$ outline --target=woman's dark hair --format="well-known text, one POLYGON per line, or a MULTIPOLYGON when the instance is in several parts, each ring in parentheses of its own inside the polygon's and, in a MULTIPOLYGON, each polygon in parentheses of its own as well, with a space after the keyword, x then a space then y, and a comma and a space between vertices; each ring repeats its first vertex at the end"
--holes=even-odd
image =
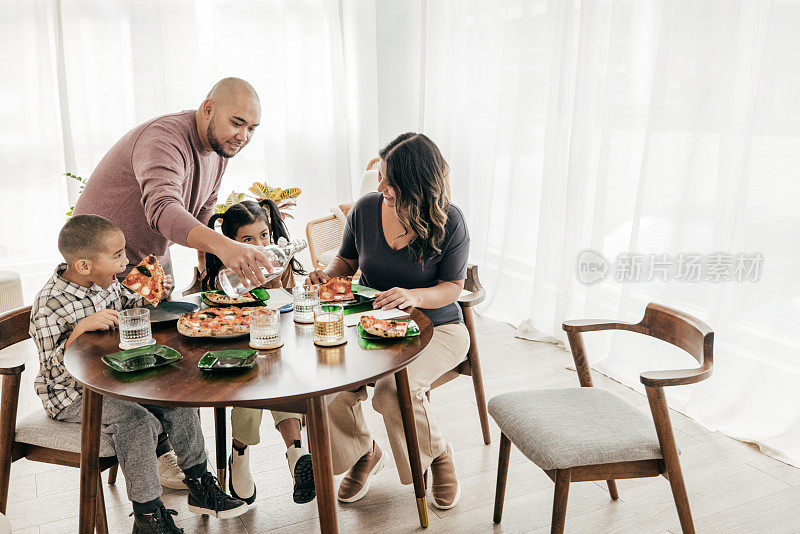
MULTIPOLYGON (((232 205, 222 214, 213 214, 207 225, 213 230, 218 219, 222 221, 221 228, 223 235, 234 240, 239 228, 253 223, 260 219, 267 221, 269 227, 272 243, 276 243, 280 237, 290 240, 288 231, 276 204, 271 200, 262 198, 259 202, 248 200, 232 205)), ((216 278, 223 265, 219 258, 214 254, 206 253, 206 273, 202 280, 202 290, 211 290, 215 289, 216 278)), ((293 257, 289 267, 294 273, 301 275, 307 274, 299 262, 293 257)))
POLYGON ((440 253, 445 236, 445 227, 450 200, 449 187, 449 167, 435 143, 424 134, 409 132, 400 135, 380 151, 379 155, 386 164, 386 181, 396 192, 396 210, 399 221, 407 233, 412 231, 416 234, 408 246, 413 259, 420 261, 440 253))

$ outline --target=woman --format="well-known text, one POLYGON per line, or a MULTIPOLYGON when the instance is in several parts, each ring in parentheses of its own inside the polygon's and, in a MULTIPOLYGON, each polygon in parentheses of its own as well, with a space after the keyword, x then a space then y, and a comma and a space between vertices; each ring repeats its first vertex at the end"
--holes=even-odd
MULTIPOLYGON (((431 342, 407 368, 423 470, 431 468, 434 505, 441 509, 453 508, 461 495, 454 466, 452 448, 441 435, 425 394, 434 380, 464 360, 470 339, 457 300, 464 286, 469 246, 469 235, 462 212, 449 201, 448 166, 435 144, 424 134, 407 133, 399 136, 381 151, 378 192, 367 194, 357 201, 349 215, 339 253, 325 269, 310 272, 308 283, 323 283, 333 276, 350 275, 361 269, 360 284, 380 290, 373 307, 383 309, 416 307, 431 320, 435 330, 431 342)), ((350 470, 338 488, 338 499, 346 503, 358 500, 368 492, 371 477, 383 466, 383 452, 373 440, 364 418, 360 403, 367 398, 366 389, 340 393, 328 407, 334 470, 336 474, 350 470)), ((394 377, 389 375, 377 381, 372 406, 382 414, 402 484, 410 484, 412 480, 394 377)))

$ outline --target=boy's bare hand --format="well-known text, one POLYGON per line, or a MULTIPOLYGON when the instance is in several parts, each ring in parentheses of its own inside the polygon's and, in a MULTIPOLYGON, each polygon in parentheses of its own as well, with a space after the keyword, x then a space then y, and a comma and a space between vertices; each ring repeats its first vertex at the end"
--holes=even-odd
POLYGON ((163 283, 165 292, 165 299, 169 298, 174 288, 174 280, 173 276, 169 274, 165 274, 163 283))
POLYGON ((76 324, 76 328, 80 333, 100 330, 107 330, 115 328, 119 324, 118 313, 115 309, 103 309, 83 319, 76 324))

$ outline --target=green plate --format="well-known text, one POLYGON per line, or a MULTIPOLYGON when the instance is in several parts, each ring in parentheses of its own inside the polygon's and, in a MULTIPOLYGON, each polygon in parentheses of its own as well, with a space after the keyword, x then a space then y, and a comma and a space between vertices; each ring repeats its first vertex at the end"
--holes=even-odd
POLYGON ((342 305, 344 310, 345 315, 365 311, 372 309, 372 303, 375 299, 379 291, 365 286, 361 286, 357 284, 352 284, 351 289, 354 295, 354 299, 346 301, 330 302, 326 302, 326 304, 335 304, 342 305))
POLYGON ((357 330, 360 337, 367 340, 378 341, 388 341, 402 339, 407 339, 415 337, 420 334, 420 330, 416 322, 410 319, 396 319, 389 322, 409 322, 409 326, 406 334, 403 338, 397 337, 393 338, 389 337, 382 337, 367 333, 363 328, 360 323, 357 323, 357 330))
POLYGON ((258 350, 248 349, 246 350, 223 350, 209 351, 205 353, 198 363, 198 369, 206 371, 217 371, 247 369, 252 368, 255 364, 258 350))
POLYGON ((237 304, 221 304, 215 303, 207 299, 205 296, 208 293, 224 294, 224 292, 220 290, 208 291, 201 292, 201 298, 202 302, 209 306, 214 307, 241 306, 262 306, 266 305, 266 301, 270 298, 269 292, 262 288, 256 288, 249 291, 251 294, 258 299, 257 302, 237 304))
POLYGON ((121 351, 107 355, 102 357, 102 361, 111 368, 117 371, 126 373, 140 371, 173 363, 182 359, 182 355, 170 347, 156 344, 139 348, 121 351))

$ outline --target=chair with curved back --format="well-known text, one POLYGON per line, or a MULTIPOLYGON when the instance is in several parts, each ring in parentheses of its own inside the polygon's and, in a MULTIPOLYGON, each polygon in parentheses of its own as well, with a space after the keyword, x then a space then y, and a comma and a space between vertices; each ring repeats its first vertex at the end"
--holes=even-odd
MULTIPOLYGON (((37 410, 17 421, 17 414, 21 377, 25 367, 24 362, 16 362, 9 364, 3 363, 0 367, 2 379, 0 403, 0 513, 5 513, 9 494, 11 463, 23 458, 33 461, 80 468, 81 424, 59 421, 48 416, 43 409, 37 410)), ((0 315, 0 350, 29 339, 31 305, 9 311, 0 315)), ((106 434, 101 433, 99 471, 109 469, 108 484, 115 484, 118 466, 112 441, 106 434)), ((101 478, 99 476, 95 522, 97 533, 108 534, 108 529, 101 478)))
POLYGON ((551 532, 560 533, 564 531, 569 486, 570 482, 606 480, 612 500, 619 499, 615 479, 663 476, 669 480, 683 533, 694 533, 694 527, 663 387, 692 384, 709 378, 712 374, 714 331, 702 321, 682 312, 652 302, 646 308, 643 319, 639 323, 587 320, 564 321, 563 328, 567 333, 581 388, 530 390, 502 394, 489 400, 489 412, 502 430, 494 513, 495 524, 501 521, 511 443, 536 464, 555 482, 551 532), (645 387, 651 414, 646 414, 608 390, 593 387, 590 370, 582 337, 583 332, 620 330, 643 334, 669 343, 692 355, 701 365, 697 368, 643 372, 639 378, 645 387))

